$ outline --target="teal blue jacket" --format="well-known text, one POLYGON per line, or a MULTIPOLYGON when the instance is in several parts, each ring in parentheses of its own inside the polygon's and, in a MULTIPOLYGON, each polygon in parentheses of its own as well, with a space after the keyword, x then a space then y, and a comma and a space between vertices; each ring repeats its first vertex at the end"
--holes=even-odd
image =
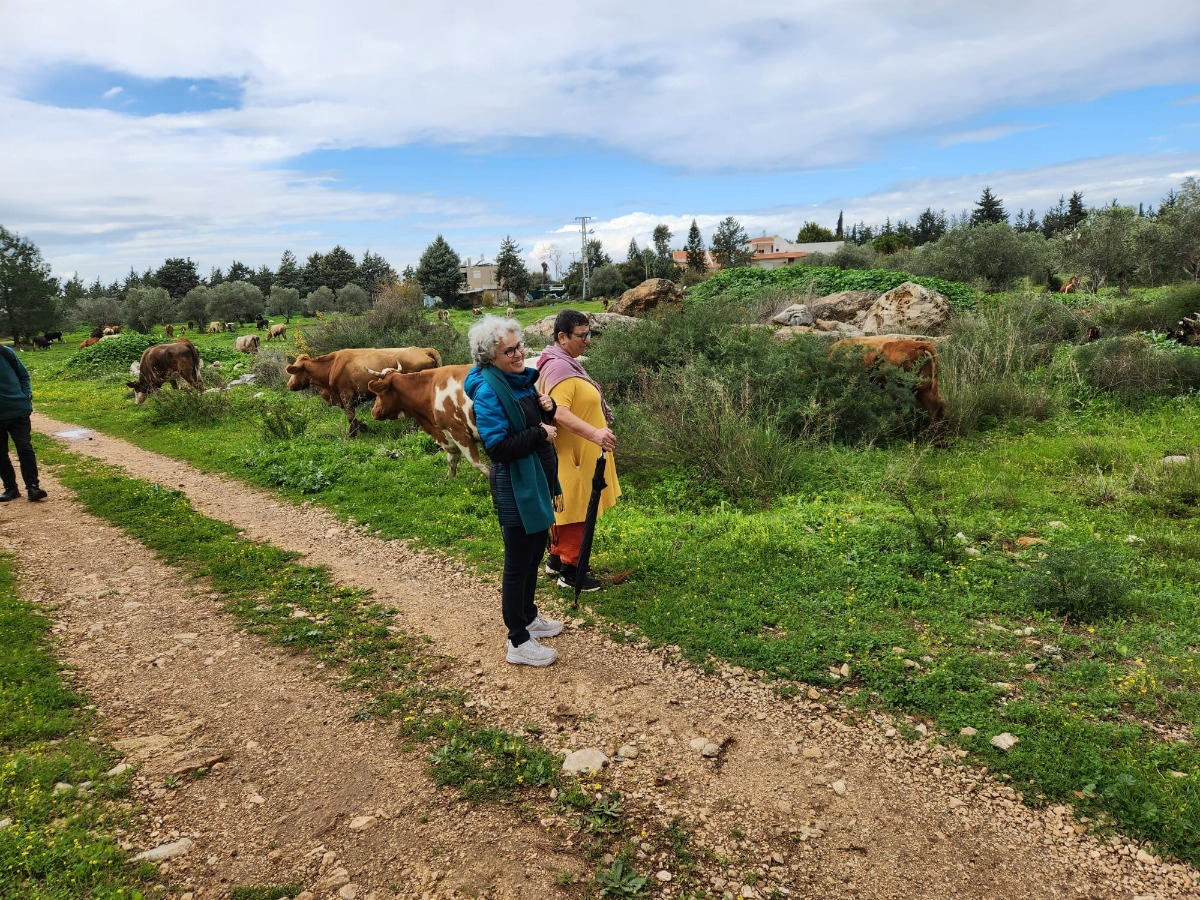
POLYGON ((10 420, 29 415, 33 411, 31 379, 28 372, 16 353, 5 345, 0 345, 0 386, 0 421, 10 420))

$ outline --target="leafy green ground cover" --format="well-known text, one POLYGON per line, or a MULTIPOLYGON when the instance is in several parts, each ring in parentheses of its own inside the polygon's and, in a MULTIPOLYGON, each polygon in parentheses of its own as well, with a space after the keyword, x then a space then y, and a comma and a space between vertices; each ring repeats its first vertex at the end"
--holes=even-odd
POLYGON ((155 875, 154 864, 129 865, 128 856, 116 843, 115 832, 128 823, 132 815, 120 804, 128 794, 127 776, 106 777, 118 758, 111 749, 89 740, 91 717, 85 699, 66 685, 48 644, 49 623, 34 606, 16 596, 9 557, 0 558, 0 728, 0 897, 27 900, 76 900, 80 898, 135 900, 157 893, 150 884, 155 875), (77 788, 85 782, 92 782, 90 791, 77 788), (55 784, 71 785, 70 789, 55 790, 55 784))
MULTIPOLYGON (((764 503, 731 502, 721 490, 706 492, 705 459, 696 459, 698 471, 623 469, 624 498, 601 522, 594 563, 610 571, 634 569, 632 579, 588 598, 619 634, 632 627, 660 643, 677 644, 697 660, 715 657, 766 672, 785 693, 799 681, 847 688, 851 702, 891 709, 933 724, 1022 791, 1028 802, 1071 801, 1082 815, 1109 822, 1182 858, 1200 862, 1200 757, 1194 734, 1200 715, 1200 631, 1195 584, 1200 583, 1200 465, 1200 402, 1189 392, 1118 402, 1046 353, 1003 371, 1005 391, 1058 391, 1047 415, 981 415, 944 450, 911 440, 852 449, 836 444, 803 444, 805 476, 764 503), (987 739, 1004 730, 1021 740, 1008 754, 991 747, 987 739), (1160 461, 1169 454, 1190 455, 1190 462, 1170 468, 1160 461), (848 663, 849 680, 832 674, 848 663)), ((430 440, 404 423, 380 423, 362 440, 344 440, 344 419, 308 398, 315 413, 301 434, 284 441, 266 439, 260 421, 265 399, 242 393, 217 417, 154 419, 153 406, 135 410, 117 379, 69 380, 57 377, 54 358, 47 354, 35 378, 38 409, 53 416, 120 435, 142 446, 321 504, 388 537, 414 538, 494 573, 502 554, 485 484, 472 469, 447 482, 444 461, 430 440)), ((962 409, 987 385, 956 359, 952 341, 942 373, 962 409)), ((605 348, 596 347, 596 366, 603 369, 605 348)))
POLYGON ((766 288, 807 293, 817 297, 848 290, 872 290, 886 292, 906 281, 912 281, 941 293, 957 306, 965 308, 974 304, 979 292, 968 285, 930 276, 911 276, 906 273, 880 269, 860 270, 813 266, 785 266, 773 269, 746 267, 722 270, 691 289, 689 297, 701 302, 719 298, 724 302, 744 299, 760 293, 766 288))

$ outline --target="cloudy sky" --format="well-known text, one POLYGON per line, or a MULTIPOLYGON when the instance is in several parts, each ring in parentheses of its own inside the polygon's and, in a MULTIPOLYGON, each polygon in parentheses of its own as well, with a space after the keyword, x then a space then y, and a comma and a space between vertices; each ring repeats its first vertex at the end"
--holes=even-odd
POLYGON ((509 234, 534 258, 557 244, 564 268, 581 243, 576 217, 586 215, 610 254, 622 260, 631 237, 645 245, 656 223, 669 224, 680 247, 694 217, 708 238, 721 218, 733 214, 754 234, 794 235, 804 222, 912 220, 926 207, 960 213, 989 185, 1010 211, 1046 208, 1077 189, 1089 203, 1153 204, 1190 174, 1200 176, 1200 4, 1192 0, 1006 0, 868 0, 764 2, 607 0, 594 6, 552 1, 419 3, 403 0, 210 0, 203 4, 147 0, 0 0, 0 223, 37 243, 56 274, 109 281, 180 255, 195 260, 202 274, 235 260, 275 268, 285 248, 301 259, 339 243, 359 257, 369 248, 402 269, 440 232, 463 257, 492 257, 509 234))

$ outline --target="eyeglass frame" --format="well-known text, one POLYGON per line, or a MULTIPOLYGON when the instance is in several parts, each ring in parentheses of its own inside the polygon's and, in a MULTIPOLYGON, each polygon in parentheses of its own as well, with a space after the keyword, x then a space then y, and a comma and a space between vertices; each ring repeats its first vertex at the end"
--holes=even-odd
POLYGON ((572 338, 577 338, 583 340, 591 340, 593 335, 592 331, 590 329, 582 333, 571 333, 570 336, 572 338))
POLYGON ((505 350, 500 351, 506 358, 512 360, 516 359, 519 355, 523 355, 525 348, 525 344, 523 340, 512 347, 505 350))

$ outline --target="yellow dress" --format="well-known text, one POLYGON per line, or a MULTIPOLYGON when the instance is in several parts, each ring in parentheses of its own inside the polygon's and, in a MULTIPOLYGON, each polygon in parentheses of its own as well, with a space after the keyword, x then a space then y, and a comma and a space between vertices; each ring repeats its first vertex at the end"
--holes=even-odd
MULTIPOLYGON (((556 524, 563 525, 584 521, 592 487, 592 480, 601 449, 598 445, 558 426, 555 442, 559 466, 558 477, 563 490, 564 509, 556 514, 556 524)), ((571 377, 560 382, 550 391, 550 395, 560 407, 566 408, 581 419, 596 428, 606 427, 599 391, 590 382, 578 377, 571 377)), ((616 471, 614 455, 610 452, 606 457, 605 478, 607 485, 601 495, 599 509, 600 513, 613 506, 621 493, 616 471)))

